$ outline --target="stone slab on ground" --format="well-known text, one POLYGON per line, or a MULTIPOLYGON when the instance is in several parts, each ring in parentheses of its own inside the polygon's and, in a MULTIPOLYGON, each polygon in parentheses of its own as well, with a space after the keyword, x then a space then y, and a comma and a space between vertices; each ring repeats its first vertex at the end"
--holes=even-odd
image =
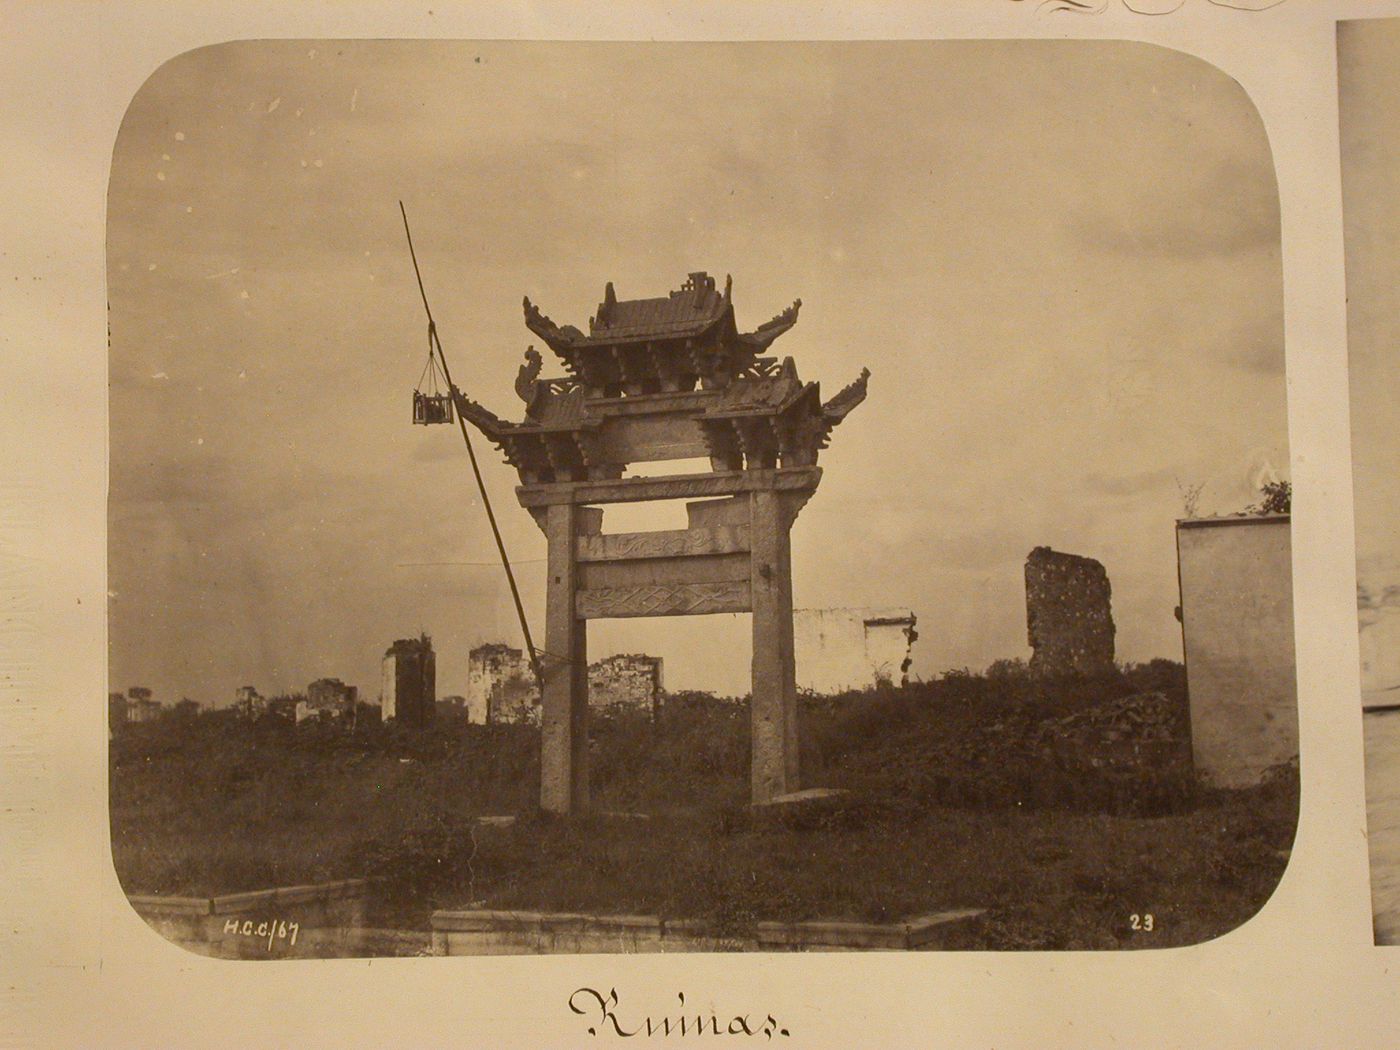
POLYGON ((128 901, 139 916, 153 929, 169 941, 197 954, 226 959, 355 957, 371 954, 362 942, 367 904, 373 880, 357 879, 263 890, 202 898, 153 895, 129 895, 128 901))
POLYGON ((847 808, 853 800, 850 792, 844 789, 824 788, 810 788, 780 795, 768 800, 751 804, 749 811, 754 825, 758 827, 799 827, 815 825, 847 808))
POLYGON ((823 922, 780 923, 770 922, 760 923, 758 927, 758 942, 762 950, 824 951, 879 950, 928 950, 941 947, 952 926, 973 920, 985 913, 985 909, 956 909, 931 914, 899 923, 823 922))
POLYGON ((984 914, 984 909, 954 909, 892 924, 827 921, 788 923, 760 922, 753 936, 739 937, 718 932, 707 922, 696 920, 663 920, 654 916, 602 916, 577 914, 475 910, 433 912, 433 954, 449 955, 658 953, 665 952, 934 950, 944 945, 947 934, 984 914))
POLYGON ((824 788, 810 788, 780 795, 768 800, 753 804, 756 809, 768 807, 777 808, 808 803, 819 803, 825 801, 842 799, 849 797, 849 793, 846 789, 824 788))

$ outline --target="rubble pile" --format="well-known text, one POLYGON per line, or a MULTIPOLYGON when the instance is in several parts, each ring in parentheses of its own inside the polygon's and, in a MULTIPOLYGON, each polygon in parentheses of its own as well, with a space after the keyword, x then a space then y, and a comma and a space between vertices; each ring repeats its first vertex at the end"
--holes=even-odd
POLYGON ((1162 693, 1142 693, 1121 698, 1039 724, 1031 738, 1033 746, 1040 750, 1049 749, 1058 753, 1080 753, 1096 766, 1110 764, 1115 760, 1168 753, 1175 747, 1184 747, 1189 739, 1189 722, 1183 705, 1172 701, 1162 693))
POLYGON ((1184 705, 1160 693, 1143 693, 1107 700, 1065 715, 1046 718, 1030 704, 980 726, 953 742, 920 778, 930 799, 944 805, 980 807, 1056 807, 1087 811, 1146 814, 1168 812, 1187 802, 1192 790, 1188 721, 1184 705))

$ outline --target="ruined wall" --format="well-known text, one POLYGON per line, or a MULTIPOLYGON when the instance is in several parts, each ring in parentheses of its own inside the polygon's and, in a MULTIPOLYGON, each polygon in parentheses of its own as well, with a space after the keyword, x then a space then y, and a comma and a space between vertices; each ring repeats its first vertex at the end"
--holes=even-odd
POLYGON ((1111 587, 1104 566, 1094 559, 1054 551, 1047 547, 1037 547, 1030 553, 1025 566, 1028 641, 1033 650, 1029 668, 1035 674, 1051 677, 1065 675, 1089 676, 1111 672, 1114 668, 1114 645, 1115 629, 1111 613, 1111 587))
POLYGON ((257 719, 267 712, 267 699, 260 695, 254 686, 249 685, 238 688, 235 695, 235 709, 242 718, 257 719))
POLYGON ((151 699, 135 698, 126 698, 126 708, 125 721, 131 723, 141 723, 154 721, 161 717, 164 709, 162 704, 151 699))
POLYGON ((394 719, 400 725, 424 726, 432 723, 435 712, 435 656, 429 636, 422 635, 418 639, 398 639, 386 652, 382 667, 382 716, 384 720, 394 719))
POLYGON ((479 721, 485 719, 473 719, 466 697, 461 695, 447 695, 437 699, 436 704, 437 717, 442 718, 446 716, 453 719, 460 717, 470 721, 479 721))
POLYGON ((1177 527, 1183 639, 1190 705, 1193 759, 1199 776, 1212 785, 1241 788, 1257 782, 1264 771, 1298 755, 1298 737, 1292 603, 1290 524, 1286 515, 1184 520, 1177 527))
MULTIPOLYGON (((521 650, 501 643, 491 643, 475 648, 470 652, 466 704, 470 721, 539 724, 542 714, 537 685, 527 659, 521 650)), ((661 658, 640 654, 618 654, 590 664, 588 673, 590 708, 607 708, 615 705, 651 709, 660 703, 663 690, 663 662, 661 658)))
POLYGON ((321 715, 329 717, 343 717, 353 713, 358 699, 358 689, 354 686, 348 686, 337 678, 318 679, 307 687, 306 699, 297 702, 294 719, 299 723, 308 718, 321 715))
POLYGON ((880 685, 906 683, 912 662, 912 646, 917 639, 916 616, 908 609, 833 608, 829 609, 800 609, 794 611, 794 638, 797 682, 798 688, 826 695, 880 685))
POLYGON ((663 659, 642 654, 618 654, 589 665, 588 692, 590 708, 602 709, 619 707, 645 710, 652 714, 661 700, 663 689, 663 659))
POLYGON ((1359 617, 1362 697, 1364 707, 1388 706, 1400 703, 1400 608, 1395 605, 1381 605, 1359 609, 1359 617))
POLYGON ((466 700, 471 721, 539 724, 541 714, 538 692, 528 661, 521 650, 501 643, 489 643, 472 649, 469 656, 466 700))

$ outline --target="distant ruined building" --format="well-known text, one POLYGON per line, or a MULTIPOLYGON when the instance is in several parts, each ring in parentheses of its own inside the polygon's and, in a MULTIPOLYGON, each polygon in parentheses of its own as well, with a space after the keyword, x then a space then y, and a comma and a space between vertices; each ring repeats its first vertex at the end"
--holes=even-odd
POLYGON ((538 690, 527 661, 521 650, 502 643, 488 643, 472 649, 469 655, 468 680, 466 697, 469 719, 474 722, 539 724, 540 716, 538 690))
POLYGON ((153 699, 151 690, 144 687, 131 687, 126 695, 124 721, 128 723, 141 723, 155 721, 164 713, 164 705, 153 699))
POLYGON ((353 717, 358 699, 357 687, 347 685, 337 678, 322 678, 313 682, 307 687, 306 698, 297 703, 295 711, 295 721, 299 724, 310 718, 323 718, 332 719, 353 717))
POLYGON ((589 705, 596 710, 641 710, 654 715, 663 695, 663 659, 642 654, 617 654, 591 664, 588 669, 589 705))
MULTIPOLYGON (((522 650, 500 643, 491 643, 474 648, 470 654, 466 704, 470 721, 539 725, 541 718, 539 689, 522 650)), ((590 664, 588 670, 589 707, 595 710, 634 709, 654 713, 661 702, 664 690, 663 659, 643 654, 617 654, 590 664)))
POLYGON ((799 609, 794 612, 796 679, 800 689, 823 695, 830 695, 875 687, 907 684, 913 660, 913 646, 918 638, 916 614, 905 608, 828 608, 824 609, 799 609))
POLYGON ((237 688, 235 696, 234 709, 240 717, 251 720, 259 718, 267 712, 268 702, 266 698, 260 695, 255 687, 251 685, 247 685, 237 688))
POLYGON ((399 725, 421 727, 431 724, 435 716, 436 690, 435 656, 429 636, 423 633, 419 638, 396 640, 386 651, 382 665, 381 716, 384 721, 395 720, 399 725))
POLYGON ((1034 652, 1029 663, 1031 672, 1041 677, 1092 676, 1113 672, 1115 665, 1115 628, 1111 612, 1111 587, 1104 566, 1092 558, 1062 553, 1043 546, 1032 549, 1025 566, 1028 641, 1034 652))

